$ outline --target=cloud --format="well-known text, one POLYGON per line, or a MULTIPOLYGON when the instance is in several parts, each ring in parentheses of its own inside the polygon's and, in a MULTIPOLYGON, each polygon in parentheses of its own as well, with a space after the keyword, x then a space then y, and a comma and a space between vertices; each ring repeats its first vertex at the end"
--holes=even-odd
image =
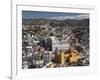
POLYGON ((89 14, 79 14, 81 15, 77 15, 76 18, 79 19, 88 19, 89 18, 89 14))
POLYGON ((61 20, 70 19, 88 19, 89 18, 89 14, 79 14, 81 15, 71 16, 64 16, 52 17, 48 18, 51 19, 61 20))

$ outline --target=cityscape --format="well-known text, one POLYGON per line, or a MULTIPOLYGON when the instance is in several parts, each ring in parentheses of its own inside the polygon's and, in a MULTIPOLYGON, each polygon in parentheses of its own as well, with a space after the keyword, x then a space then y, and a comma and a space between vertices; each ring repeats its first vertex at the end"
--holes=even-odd
POLYGON ((26 69, 45 68, 57 68, 64 67, 89 66, 90 62, 89 57, 90 56, 89 51, 89 14, 87 13, 73 13, 51 12, 33 11, 22 11, 22 69, 26 69))

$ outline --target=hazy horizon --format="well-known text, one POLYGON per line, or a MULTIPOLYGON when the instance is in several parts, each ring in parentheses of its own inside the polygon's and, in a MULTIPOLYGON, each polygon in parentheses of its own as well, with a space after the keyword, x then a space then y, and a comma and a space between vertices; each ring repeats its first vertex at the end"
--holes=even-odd
POLYGON ((71 19, 88 19, 89 18, 89 14, 87 13, 71 13, 65 12, 67 13, 63 12, 51 12, 37 11, 22 11, 22 19, 54 19, 58 20, 71 19))

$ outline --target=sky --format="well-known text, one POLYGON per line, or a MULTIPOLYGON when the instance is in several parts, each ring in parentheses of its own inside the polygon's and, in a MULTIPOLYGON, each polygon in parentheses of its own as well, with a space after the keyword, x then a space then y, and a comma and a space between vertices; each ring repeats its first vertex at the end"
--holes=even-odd
POLYGON ((58 20, 67 19, 80 19, 89 18, 89 14, 83 13, 68 13, 54 12, 50 12, 36 11, 22 11, 22 19, 38 19, 42 18, 47 19, 60 19, 58 20))

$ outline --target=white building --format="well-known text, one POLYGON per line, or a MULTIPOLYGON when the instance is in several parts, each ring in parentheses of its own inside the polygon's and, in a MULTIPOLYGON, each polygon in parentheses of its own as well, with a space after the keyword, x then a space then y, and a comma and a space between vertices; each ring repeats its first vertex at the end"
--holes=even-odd
POLYGON ((54 51, 56 48, 61 49, 69 49, 70 47, 70 43, 68 41, 69 37, 64 40, 60 41, 55 37, 53 37, 55 36, 51 37, 52 41, 52 50, 54 51))

